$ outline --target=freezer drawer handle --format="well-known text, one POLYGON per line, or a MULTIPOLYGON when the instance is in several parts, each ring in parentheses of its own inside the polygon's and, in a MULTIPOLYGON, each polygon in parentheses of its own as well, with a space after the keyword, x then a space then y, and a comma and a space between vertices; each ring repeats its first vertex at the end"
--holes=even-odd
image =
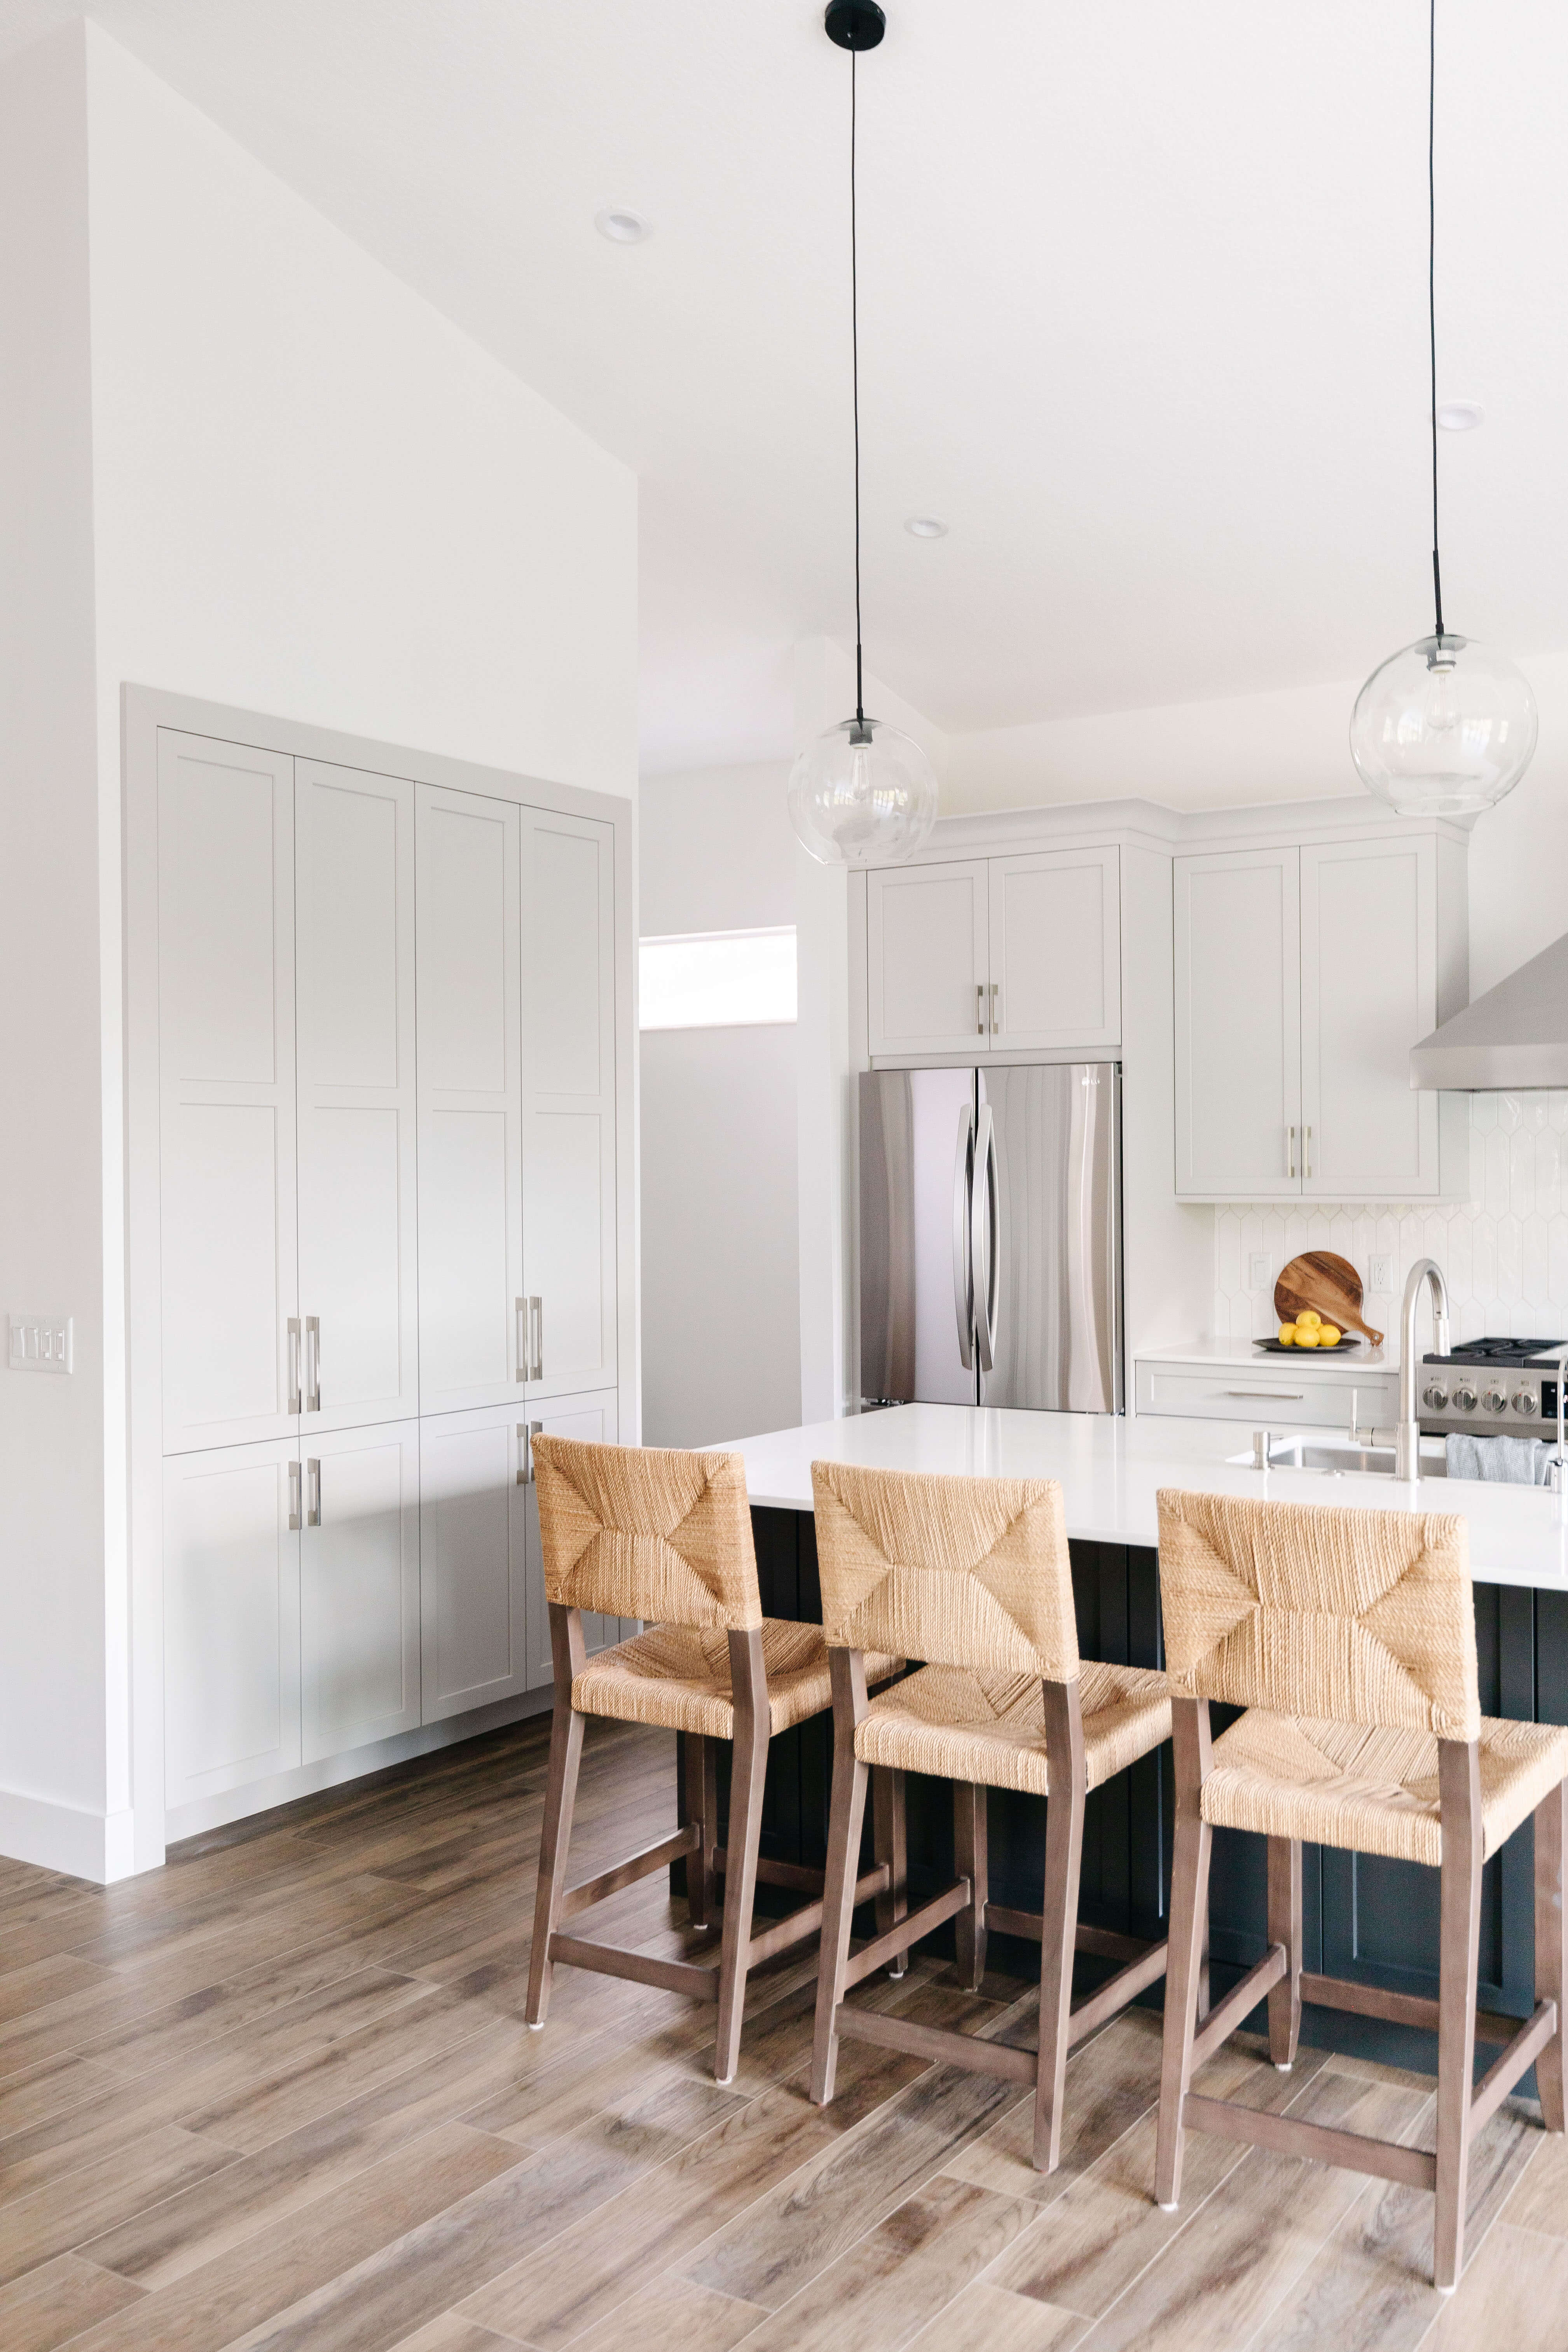
POLYGON ((973 1370, 973 1321, 970 1202, 973 1169, 973 1113, 970 1105, 964 1104, 960 1110, 954 1176, 952 1255, 955 1312, 961 1360, 964 1370, 973 1370))

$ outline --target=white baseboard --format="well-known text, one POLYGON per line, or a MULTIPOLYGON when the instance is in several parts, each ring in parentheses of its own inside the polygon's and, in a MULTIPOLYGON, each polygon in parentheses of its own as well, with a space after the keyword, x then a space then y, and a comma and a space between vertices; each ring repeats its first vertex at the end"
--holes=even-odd
POLYGON ((103 1885, 132 1874, 133 1815, 127 1809, 108 1816, 15 1791, 0 1790, 0 1853, 23 1863, 103 1885))
POLYGON ((165 1821, 166 1843, 173 1843, 489 1732, 514 1721, 550 1712, 553 1696, 552 1687, 545 1687, 366 1746, 169 1810, 165 1821))

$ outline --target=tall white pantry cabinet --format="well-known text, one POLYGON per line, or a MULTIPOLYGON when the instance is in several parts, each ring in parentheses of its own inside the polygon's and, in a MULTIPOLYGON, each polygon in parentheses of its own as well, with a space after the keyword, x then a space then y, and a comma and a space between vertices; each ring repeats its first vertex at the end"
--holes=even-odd
MULTIPOLYGON (((161 1754, 139 1721, 138 1773, 161 1766, 167 1834, 180 1835, 430 1744, 426 1727, 499 1720, 552 1679, 531 1455, 541 1429, 611 1440, 635 1432, 630 1265, 630 809, 613 800, 145 695, 127 696, 127 890, 133 1591, 139 1717, 160 1697, 161 1754)), ((617 1621, 590 1624, 591 1645, 620 1638, 617 1621)))

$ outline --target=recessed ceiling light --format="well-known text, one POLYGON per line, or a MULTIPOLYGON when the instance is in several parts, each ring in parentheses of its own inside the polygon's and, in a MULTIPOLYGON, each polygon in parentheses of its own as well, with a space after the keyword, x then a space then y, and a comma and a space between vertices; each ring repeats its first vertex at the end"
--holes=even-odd
POLYGON ((938 519, 929 516, 920 515, 910 518, 905 524, 906 530, 915 538, 931 540, 940 538, 947 534, 948 526, 938 519))
POLYGON ((600 234, 610 241, 624 244, 636 244, 646 240, 652 233, 651 225, 644 216, 626 207, 611 207, 597 213, 595 224, 600 234))
POLYGON ((1484 411, 1479 403, 1468 399, 1440 403, 1436 409, 1436 422, 1440 428, 1455 432, 1468 431, 1479 426, 1483 420, 1484 411))

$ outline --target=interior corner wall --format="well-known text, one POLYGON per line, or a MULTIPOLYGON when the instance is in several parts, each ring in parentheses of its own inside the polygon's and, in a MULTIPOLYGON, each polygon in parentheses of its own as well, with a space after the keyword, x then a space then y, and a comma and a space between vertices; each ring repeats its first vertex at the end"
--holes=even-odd
POLYGON ((89 1876, 105 1875, 110 1797, 107 1758, 105 1524, 123 1505, 105 1484, 100 913, 97 840, 87 117, 82 27, 76 24, 30 47, 0 68, 0 864, 5 908, 0 925, 0 1087, 5 1141, 0 1159, 0 1310, 73 1318, 75 1370, 67 1378, 0 1368, 0 1851, 89 1876))

